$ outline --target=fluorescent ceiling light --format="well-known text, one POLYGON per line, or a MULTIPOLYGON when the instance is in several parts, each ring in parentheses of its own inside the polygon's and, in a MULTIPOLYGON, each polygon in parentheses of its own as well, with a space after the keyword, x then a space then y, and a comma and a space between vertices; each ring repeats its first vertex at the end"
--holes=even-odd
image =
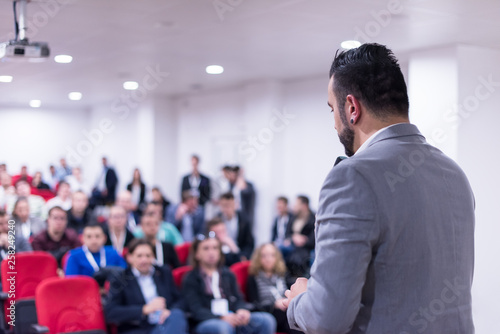
POLYGON ((224 68, 222 66, 218 65, 210 65, 206 67, 206 73, 211 74, 220 74, 224 72, 224 68))
POLYGON ((345 49, 351 49, 356 48, 362 45, 361 44, 359 41, 353 40, 346 40, 341 43, 341 47, 345 49))
POLYGON ((127 81, 123 83, 123 88, 127 90, 134 90, 138 89, 139 85, 137 82, 133 81, 127 81))
POLYGON ((7 83, 8 83, 12 82, 13 78, 12 76, 5 75, 1 75, 3 76, 0 76, 0 82, 7 83))
POLYGON ((39 100, 31 100, 29 104, 32 108, 39 108, 41 105, 41 101, 39 100))
POLYGON ((58 63, 71 63, 73 58, 69 55, 58 55, 54 57, 54 60, 58 63))
POLYGON ((71 92, 68 94, 68 98, 73 101, 77 101, 81 100, 82 96, 82 93, 80 92, 71 92))

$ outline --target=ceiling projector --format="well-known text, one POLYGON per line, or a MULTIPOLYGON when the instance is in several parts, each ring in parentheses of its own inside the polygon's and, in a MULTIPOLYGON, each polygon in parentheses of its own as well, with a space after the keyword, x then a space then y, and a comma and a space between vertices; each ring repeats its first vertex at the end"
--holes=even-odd
POLYGON ((20 41, 11 41, 0 44, 0 59, 9 59, 32 58, 45 58, 50 56, 50 50, 47 43, 40 42, 36 42, 30 43, 26 40, 22 40, 20 41))

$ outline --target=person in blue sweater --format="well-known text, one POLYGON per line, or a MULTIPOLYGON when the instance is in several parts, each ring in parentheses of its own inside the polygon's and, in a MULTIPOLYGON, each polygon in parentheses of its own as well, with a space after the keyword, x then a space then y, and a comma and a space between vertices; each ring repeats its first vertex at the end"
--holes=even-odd
POLYGON ((83 231, 83 246, 72 250, 68 259, 65 273, 67 276, 74 275, 84 275, 93 277, 95 273, 103 268, 112 266, 126 268, 127 266, 125 261, 116 251, 112 246, 104 246, 106 240, 106 236, 101 225, 97 223, 93 223, 86 226, 83 231))

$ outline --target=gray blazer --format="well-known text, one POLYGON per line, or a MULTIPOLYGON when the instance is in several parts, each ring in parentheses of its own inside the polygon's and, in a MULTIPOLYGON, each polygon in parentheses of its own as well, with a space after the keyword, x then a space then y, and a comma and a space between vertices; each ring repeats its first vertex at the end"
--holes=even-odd
POLYGON ((437 149, 427 143, 416 127, 410 124, 397 124, 378 133, 365 150, 342 162, 330 171, 321 190, 316 223, 316 257, 306 292, 296 297, 290 304, 287 314, 291 327, 309 333, 340 333, 407 334, 411 333, 470 334, 474 332, 471 308, 471 289, 474 259, 474 197, 466 176, 457 164, 437 149))

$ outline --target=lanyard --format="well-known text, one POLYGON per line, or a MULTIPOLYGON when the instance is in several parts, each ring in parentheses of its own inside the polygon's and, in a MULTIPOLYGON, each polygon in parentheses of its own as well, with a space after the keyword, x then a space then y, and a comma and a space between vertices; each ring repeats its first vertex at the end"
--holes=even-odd
POLYGON ((212 279, 211 286, 214 298, 215 299, 219 299, 221 298, 221 294, 219 286, 219 275, 218 271, 215 271, 212 275, 212 279))
POLYGON ((156 240, 156 264, 160 266, 162 266, 164 265, 164 261, 162 243, 158 240, 156 240))
POLYGON ((99 267, 103 268, 106 266, 106 262, 105 253, 104 247, 101 247, 100 252, 100 266, 98 265, 95 260, 95 259, 91 253, 88 249, 88 247, 84 245, 83 247, 82 245, 82 249, 88 261, 93 268, 95 272, 99 271, 99 267))
POLYGON ((119 254, 122 254, 125 243, 126 231, 123 232, 122 236, 119 241, 115 233, 112 231, 110 231, 110 237, 112 241, 112 244, 119 254))

